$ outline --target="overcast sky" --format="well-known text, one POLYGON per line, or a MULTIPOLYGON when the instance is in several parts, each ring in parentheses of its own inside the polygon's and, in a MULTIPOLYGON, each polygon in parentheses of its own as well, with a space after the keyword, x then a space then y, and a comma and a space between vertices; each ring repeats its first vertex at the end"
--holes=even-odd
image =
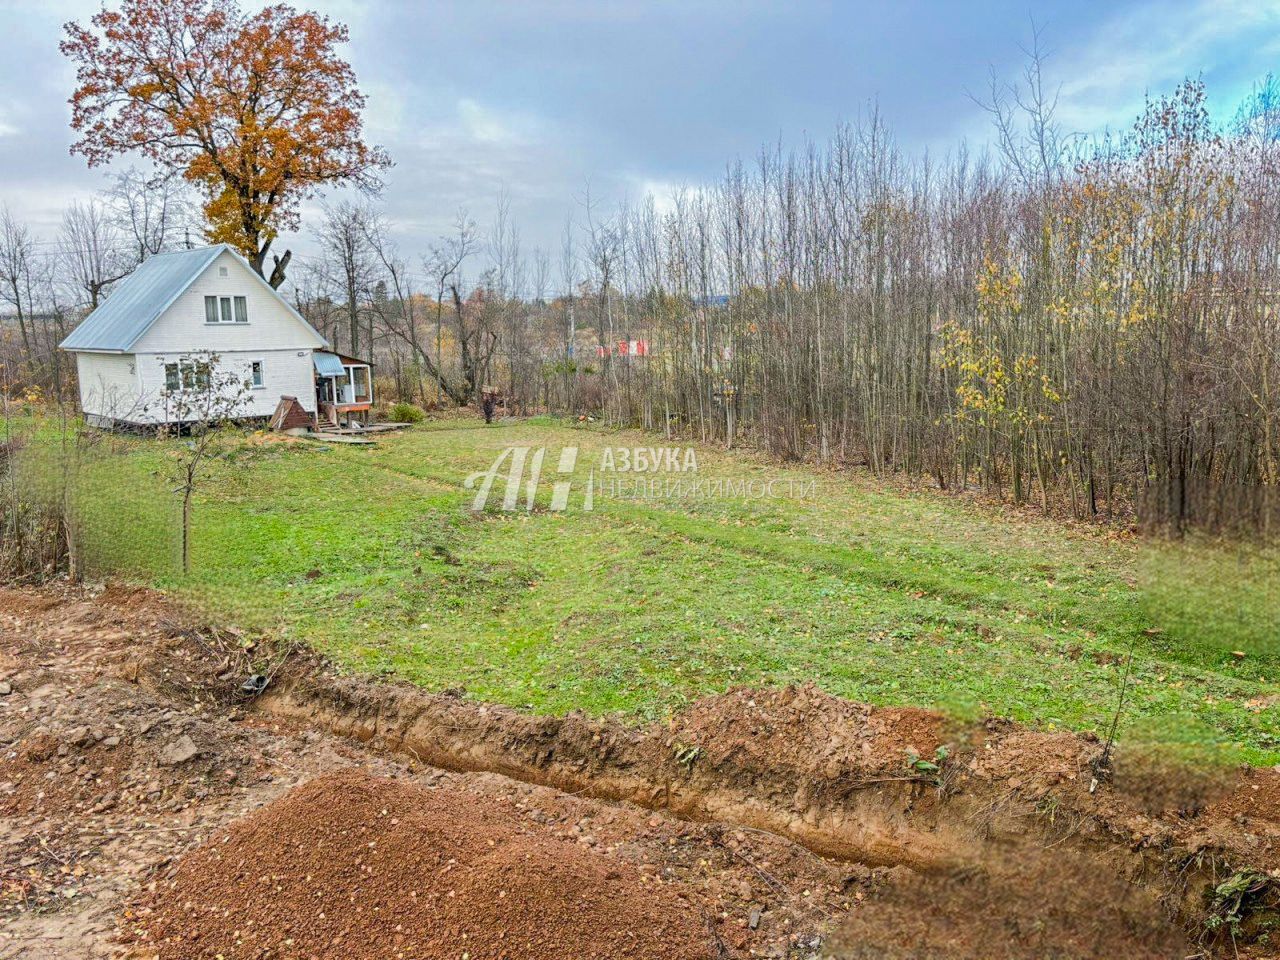
MULTIPOLYGON (((297 0, 350 25, 349 57, 369 98, 366 132, 396 160, 385 193, 386 209, 409 250, 424 250, 463 204, 484 225, 492 219, 495 196, 505 186, 526 246, 553 248, 586 183, 605 202, 714 179, 731 157, 752 155, 764 141, 825 138, 840 120, 855 118, 874 101, 905 147, 944 152, 964 139, 979 145, 988 137, 988 121, 970 97, 984 91, 991 68, 1010 78, 1018 72, 1034 18, 1050 49, 1049 74, 1061 88, 1060 118, 1072 130, 1091 132, 1128 125, 1141 107, 1144 92, 1165 93, 1186 76, 1203 75, 1216 110, 1229 113, 1255 80, 1280 67, 1280 0, 1172 0, 1136 3, 1085 0, 958 2, 780 0, 776 2, 527 0, 396 3, 351 0, 297 0)), ((63 21, 91 16, 100 4, 75 0, 0 1, 0 199, 45 236, 53 234, 63 205, 102 186, 104 176, 69 154, 68 105, 74 75, 57 50, 63 21)), ((288 238, 304 255, 311 244, 302 238, 288 238)))

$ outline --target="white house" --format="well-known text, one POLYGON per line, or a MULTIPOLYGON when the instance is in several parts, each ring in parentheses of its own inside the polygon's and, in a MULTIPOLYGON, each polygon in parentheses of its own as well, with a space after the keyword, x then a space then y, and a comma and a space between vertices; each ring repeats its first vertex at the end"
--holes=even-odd
POLYGON ((372 400, 371 366, 363 361, 330 353, 328 342, 233 249, 223 244, 151 256, 110 294, 59 346, 76 357, 82 412, 91 424, 159 425, 173 419, 171 397, 202 382, 209 356, 215 357, 219 379, 230 373, 249 385, 247 401, 237 412, 244 418, 270 417, 284 397, 294 398, 307 414, 335 425, 342 415, 369 410, 372 400))

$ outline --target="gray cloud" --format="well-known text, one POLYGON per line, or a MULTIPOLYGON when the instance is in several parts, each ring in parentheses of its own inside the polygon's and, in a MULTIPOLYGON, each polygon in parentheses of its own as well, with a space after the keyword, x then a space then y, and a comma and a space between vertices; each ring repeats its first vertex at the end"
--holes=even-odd
MULTIPOLYGON (((349 52, 368 99, 367 126, 370 138, 388 147, 397 164, 387 177, 386 207, 406 250, 422 251, 464 205, 485 223, 500 189, 506 189, 526 244, 557 248, 564 220, 587 185, 607 203, 660 185, 706 183, 734 156, 751 156, 766 140, 797 144, 806 134, 820 138, 874 101, 906 147, 935 149, 986 136, 985 119, 969 95, 984 88, 988 69, 1015 74, 1033 13, 1052 46, 1051 77, 1063 83, 1063 118, 1091 131, 1128 122, 1146 90, 1163 91, 1185 75, 1203 73, 1223 99, 1236 98, 1278 53, 1276 3, 1186 1, 1178 4, 1106 3, 1096 0, 963 4, 916 2, 603 2, 599 0, 403 3, 314 0, 304 3, 351 25, 349 52)), ((72 137, 66 125, 72 74, 56 50, 62 21, 89 17, 98 3, 63 0, 54 4, 0 2, 6 57, 0 60, 0 199, 49 234, 67 202, 101 187, 103 177, 66 152, 72 137)), ((289 239, 304 257, 312 247, 305 235, 289 239)))

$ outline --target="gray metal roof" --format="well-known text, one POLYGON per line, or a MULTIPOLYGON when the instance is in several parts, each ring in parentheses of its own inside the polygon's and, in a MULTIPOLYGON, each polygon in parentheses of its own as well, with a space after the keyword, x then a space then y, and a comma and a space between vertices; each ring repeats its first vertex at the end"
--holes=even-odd
POLYGON ((128 351, 137 340, 213 261, 225 248, 225 244, 154 255, 147 259, 131 274, 117 285, 112 292, 59 346, 65 350, 128 351))
POLYGON ((317 372, 326 377, 346 377, 346 370, 341 360, 336 355, 326 352, 314 351, 312 355, 313 364, 317 372))
POLYGON ((149 328, 222 252, 227 251, 236 256, 253 277, 265 287, 310 331, 327 347, 327 342, 291 305, 263 280, 235 250, 225 244, 152 255, 116 286, 112 292, 60 345, 61 349, 72 351, 128 352, 149 328))

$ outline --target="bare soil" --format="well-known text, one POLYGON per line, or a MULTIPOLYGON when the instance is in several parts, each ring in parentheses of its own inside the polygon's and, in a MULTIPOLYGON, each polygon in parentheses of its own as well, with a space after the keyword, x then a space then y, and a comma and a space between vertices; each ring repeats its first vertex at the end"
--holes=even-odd
POLYGON ((240 635, 191 624, 155 594, 141 591, 0 590, 0 957, 434 958, 667 957, 1118 957, 1269 956, 1280 872, 1280 777, 1273 771, 1184 771, 1148 757, 1120 757, 1114 778, 1093 778, 1100 745, 1086 738, 1027 731, 999 721, 961 729, 926 711, 874 709, 803 687, 731 691, 645 729, 579 716, 545 718, 408 687, 339 676, 313 656, 276 657, 240 635), (265 695, 246 700, 238 686, 255 669, 272 673, 265 695), (911 756, 930 761, 946 745, 940 771, 909 765, 911 756), (1242 880, 1240 897, 1214 894, 1219 883, 1242 880))
POLYGON ((985 866, 923 875, 898 869, 859 910, 851 911, 826 943, 829 955, 847 960, 1044 960, 1048 958, 1124 958, 1128 960, 1154 960, 1195 955, 1182 932, 1163 914, 1149 891, 1113 873, 1099 870, 1097 862, 1077 852, 1048 850, 1042 854, 994 860, 985 866))
POLYGON ((616 862, 546 826, 521 817, 505 803, 443 787, 428 789, 352 771, 321 776, 234 826, 185 858, 172 882, 161 889, 145 925, 161 956, 174 958, 295 954, 306 957, 343 950, 345 956, 499 956, 512 954, 544 960, 573 956, 594 958, 667 956, 675 960, 709 960, 716 955, 711 926, 692 893, 620 858, 616 862))

